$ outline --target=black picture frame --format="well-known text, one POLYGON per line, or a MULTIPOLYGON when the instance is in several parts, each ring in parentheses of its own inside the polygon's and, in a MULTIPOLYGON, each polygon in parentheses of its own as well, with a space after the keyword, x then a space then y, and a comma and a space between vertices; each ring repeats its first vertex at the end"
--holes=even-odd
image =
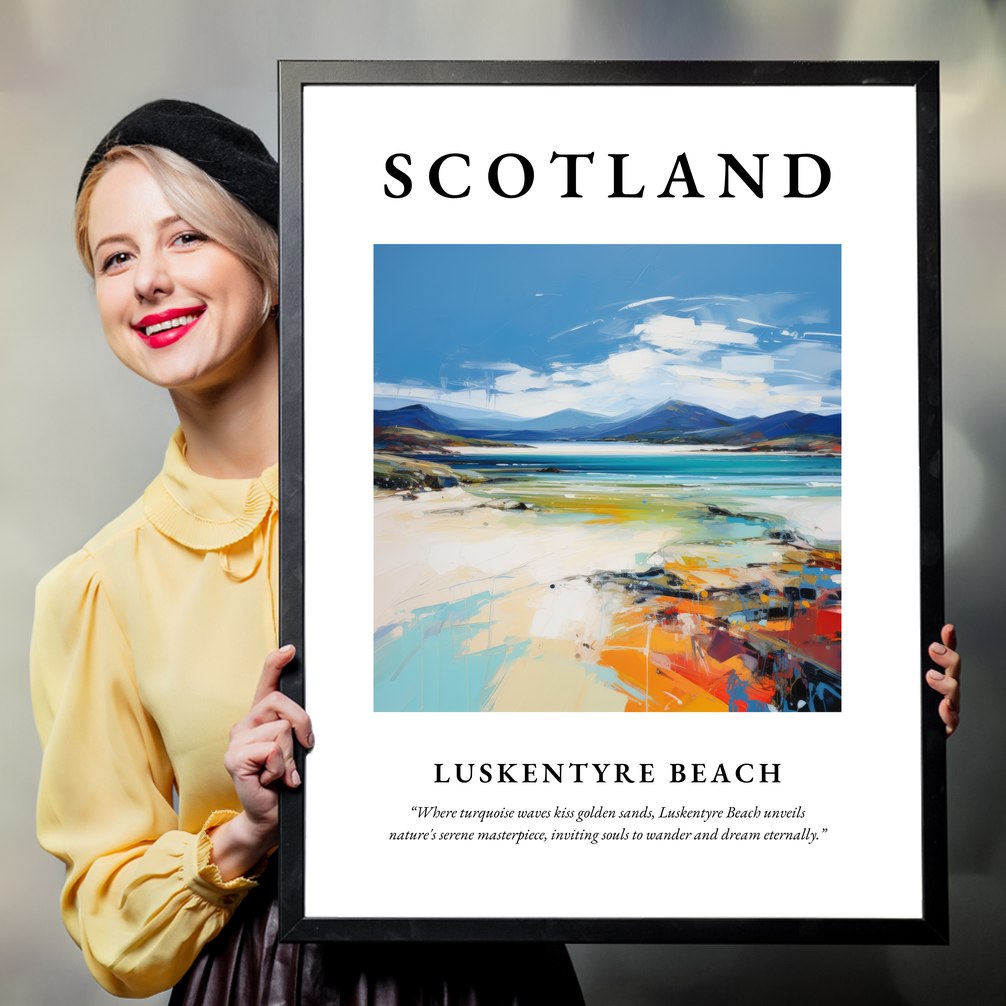
POLYGON ((311 798, 311 760, 299 749, 296 758, 304 784, 299 790, 282 790, 279 865, 281 932, 285 941, 381 940, 868 944, 936 944, 949 942, 944 729, 937 712, 939 697, 924 684, 928 642, 937 639, 944 619, 940 340, 939 67, 935 62, 530 62, 281 61, 279 71, 281 194, 280 225, 281 449, 281 566, 280 641, 298 646, 297 657, 284 674, 281 688, 310 711, 309 652, 304 647, 304 570, 311 560, 304 548, 303 239, 302 192, 302 98, 305 86, 380 85, 519 87, 525 85, 602 85, 787 87, 791 86, 912 87, 915 93, 917 170, 919 478, 920 504, 921 637, 905 643, 917 648, 923 721, 920 726, 923 899, 919 918, 375 918, 319 918, 305 915, 305 806, 311 798))

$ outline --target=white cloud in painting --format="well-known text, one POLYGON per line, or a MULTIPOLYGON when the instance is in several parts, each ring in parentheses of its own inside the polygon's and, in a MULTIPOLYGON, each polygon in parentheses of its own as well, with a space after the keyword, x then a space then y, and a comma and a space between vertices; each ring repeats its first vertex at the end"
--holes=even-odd
POLYGON ((747 373, 733 373, 722 369, 675 365, 667 367, 667 370, 677 378, 683 380, 696 380, 709 381, 718 386, 722 386, 723 382, 757 384, 764 383, 764 378, 747 373))
POLYGON ((811 377, 817 376, 819 381, 841 369, 841 357, 839 351, 815 342, 806 342, 802 341, 792 341, 789 345, 780 348, 773 353, 776 362, 775 370, 780 373, 789 373, 811 377))
POLYGON ((747 374, 756 373, 771 373, 775 370, 773 357, 769 355, 759 354, 741 355, 722 356, 720 362, 721 369, 725 371, 735 371, 747 374))
POLYGON ((495 379, 494 386, 498 393, 513 395, 517 395, 523 392, 543 390, 554 387, 555 383, 554 375, 537 372, 524 367, 519 367, 514 370, 495 379))
POLYGON ((466 369, 491 371, 512 372, 520 371, 522 369, 520 365, 506 361, 501 362, 463 362, 459 364, 460 367, 466 369))
POLYGON ((543 360, 540 369, 504 360, 492 362, 471 361, 460 364, 472 377, 461 387, 418 387, 383 383, 375 384, 375 395, 407 396, 413 400, 485 409, 528 418, 572 408, 609 416, 644 411, 675 398, 738 418, 749 415, 769 415, 791 409, 829 414, 839 407, 840 387, 828 377, 840 369, 840 353, 825 344, 812 342, 760 343, 758 336, 717 323, 655 312, 621 334, 618 347, 601 360, 589 363, 543 360), (789 374, 794 379, 788 384, 773 383, 789 374))
POLYGON ((757 338, 753 335, 729 330, 725 325, 712 323, 697 323, 693 318, 684 318, 659 313, 634 327, 633 332, 642 341, 666 350, 692 354, 707 352, 714 345, 757 345, 757 338))
POLYGON ((592 325, 604 323, 605 319, 603 318, 597 318, 591 320, 554 334, 550 336, 548 341, 550 342, 560 337, 585 328, 592 325))
POLYGON ((669 295, 659 296, 633 302, 625 305, 619 309, 620 311, 632 309, 649 304, 657 302, 675 300, 676 298, 669 295))

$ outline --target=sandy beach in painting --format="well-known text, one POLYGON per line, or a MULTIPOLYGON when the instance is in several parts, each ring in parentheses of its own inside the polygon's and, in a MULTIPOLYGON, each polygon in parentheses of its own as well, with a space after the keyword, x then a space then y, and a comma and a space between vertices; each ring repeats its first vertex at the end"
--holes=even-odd
POLYGON ((697 451, 665 446, 551 443, 518 448, 460 449, 453 456, 435 458, 476 481, 433 491, 375 493, 375 708, 476 710, 749 711, 788 708, 840 708, 840 460, 836 457, 697 451))

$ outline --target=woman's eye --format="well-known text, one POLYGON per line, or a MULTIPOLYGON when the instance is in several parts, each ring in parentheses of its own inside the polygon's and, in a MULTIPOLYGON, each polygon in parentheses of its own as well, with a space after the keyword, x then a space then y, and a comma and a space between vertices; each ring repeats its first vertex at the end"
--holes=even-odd
POLYGON ((206 236, 198 232, 191 231, 185 232, 177 236, 174 240, 175 244, 182 247, 188 247, 205 242, 207 240, 206 236))
POLYGON ((102 268, 102 272, 106 272, 113 271, 128 262, 130 258, 129 252, 119 252, 111 255, 105 259, 102 268))

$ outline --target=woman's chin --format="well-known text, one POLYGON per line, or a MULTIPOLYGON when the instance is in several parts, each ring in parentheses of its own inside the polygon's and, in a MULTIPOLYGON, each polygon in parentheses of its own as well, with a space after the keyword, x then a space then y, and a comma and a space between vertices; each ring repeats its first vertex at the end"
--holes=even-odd
POLYGON ((113 352, 133 372, 153 384, 171 391, 218 394, 223 386, 239 382, 269 354, 261 348, 267 344, 275 348, 275 326, 267 324, 232 340, 209 338, 195 338, 193 333, 163 347, 108 340, 113 352))
POLYGON ((195 388, 214 383, 211 376, 216 367, 209 366, 202 362, 184 358, 181 353, 175 358, 166 358, 154 360, 146 359, 123 361, 136 374, 156 386, 169 390, 184 390, 188 388, 195 388))

